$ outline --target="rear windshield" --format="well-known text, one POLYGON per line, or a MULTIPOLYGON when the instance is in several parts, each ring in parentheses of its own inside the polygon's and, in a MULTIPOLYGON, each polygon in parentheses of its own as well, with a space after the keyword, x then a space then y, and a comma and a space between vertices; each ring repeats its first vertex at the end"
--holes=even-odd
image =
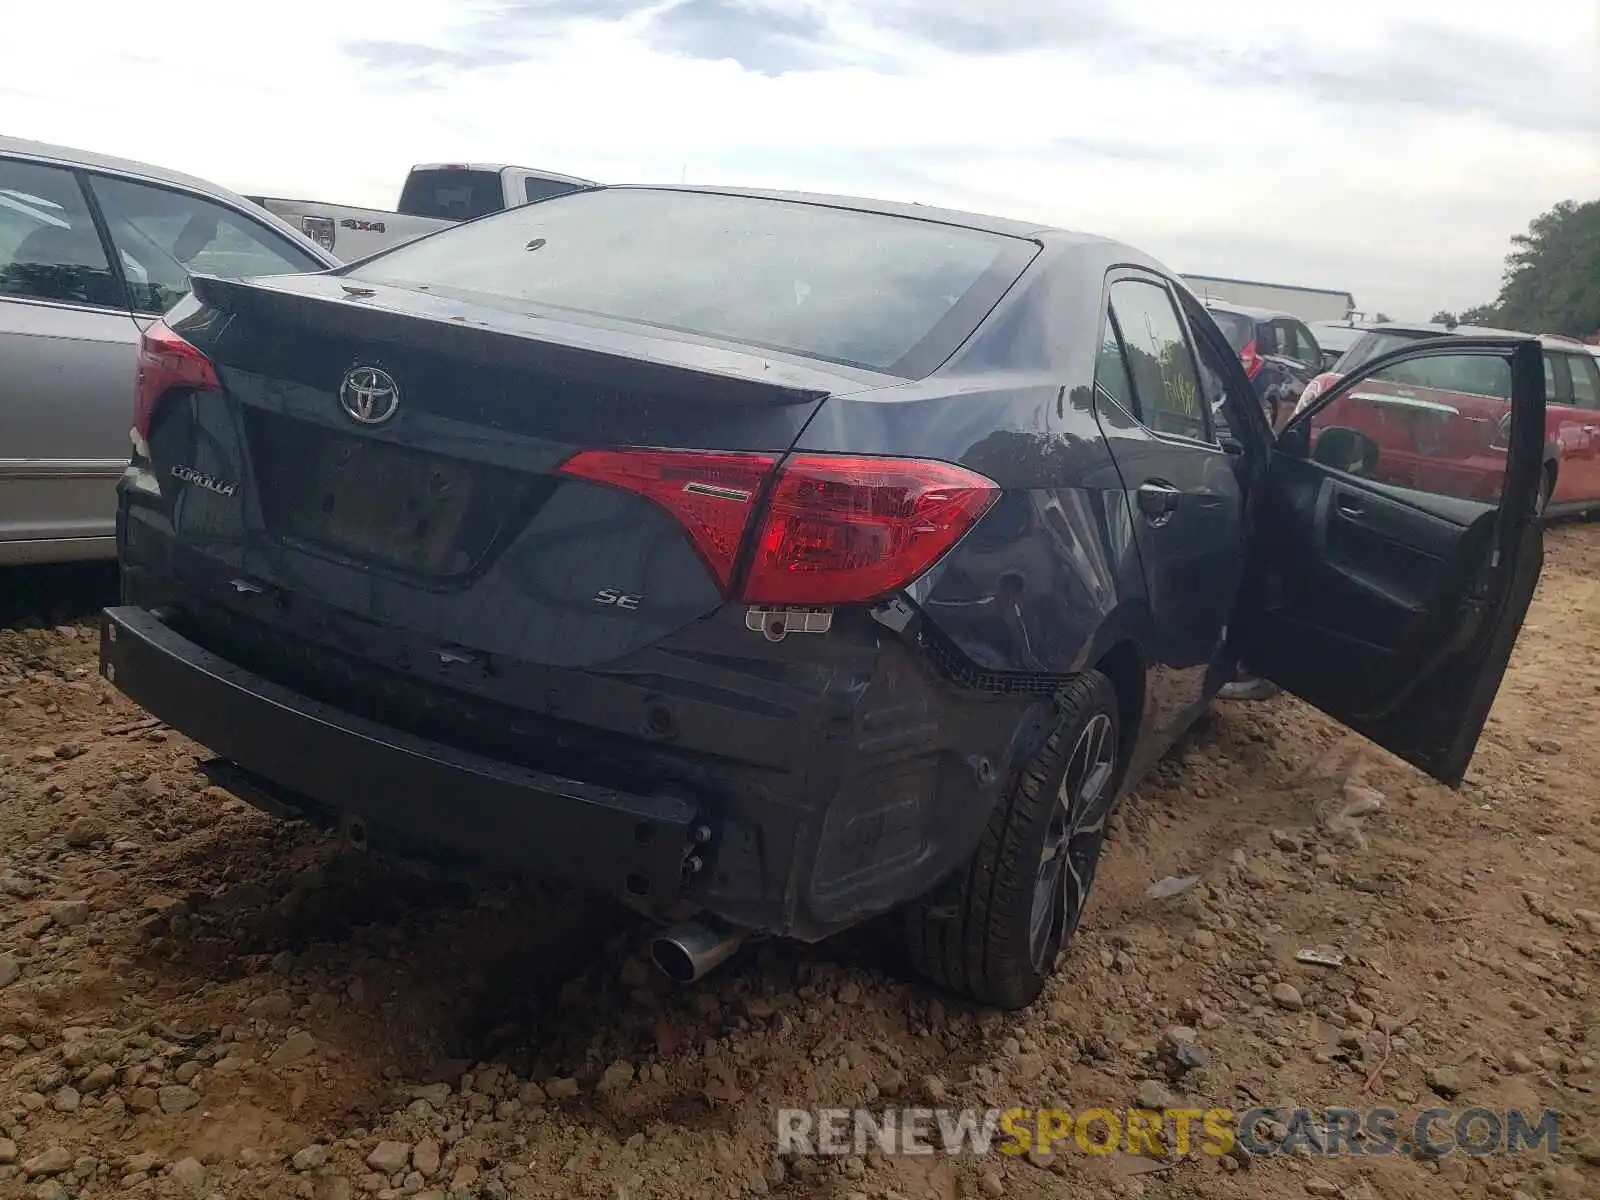
POLYGON ((1362 331, 1347 326, 1320 324, 1309 326, 1320 348, 1324 351, 1342 352, 1351 348, 1362 335, 1362 331))
POLYGON ((1436 335, 1423 331, 1372 331, 1366 333, 1339 358, 1332 369, 1342 374, 1347 374, 1381 355, 1404 347, 1416 341, 1436 335))
POLYGON ((512 311, 555 310, 641 324, 913 377, 929 373, 964 341, 1039 250, 1031 241, 938 222, 772 199, 661 189, 606 189, 563 196, 398 247, 350 270, 351 278, 427 289, 512 311))
POLYGON ((403 188, 399 209, 403 214, 429 218, 465 221, 499 211, 506 206, 499 172, 461 169, 412 170, 403 188))
POLYGON ((1235 353, 1241 353, 1254 337, 1254 322, 1249 318, 1239 314, 1215 310, 1208 310, 1235 353))

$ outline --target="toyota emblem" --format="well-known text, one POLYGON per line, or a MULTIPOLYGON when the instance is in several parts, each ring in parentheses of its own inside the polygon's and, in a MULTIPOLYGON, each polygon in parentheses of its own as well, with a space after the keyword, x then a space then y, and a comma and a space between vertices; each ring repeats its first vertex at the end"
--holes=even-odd
POLYGON ((381 424, 392 418, 399 408, 399 388, 387 372, 373 366, 355 366, 346 373, 339 391, 339 401, 346 412, 354 421, 369 425, 381 424))

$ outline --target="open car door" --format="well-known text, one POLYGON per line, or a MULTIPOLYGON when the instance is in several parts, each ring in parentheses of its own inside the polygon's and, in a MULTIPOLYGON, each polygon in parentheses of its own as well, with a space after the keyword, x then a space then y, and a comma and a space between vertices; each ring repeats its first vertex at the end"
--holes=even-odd
POLYGON ((1542 567, 1542 530, 1536 512, 1545 440, 1543 361, 1534 338, 1431 338, 1373 360, 1339 382, 1286 425, 1273 450, 1265 484, 1253 505, 1247 573, 1234 633, 1240 658, 1259 673, 1446 784, 1460 786, 1499 686, 1542 567))

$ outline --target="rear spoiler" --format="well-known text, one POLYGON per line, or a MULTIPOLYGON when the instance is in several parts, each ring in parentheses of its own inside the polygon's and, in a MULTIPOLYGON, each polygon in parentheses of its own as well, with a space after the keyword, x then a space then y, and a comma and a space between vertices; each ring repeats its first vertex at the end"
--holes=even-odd
POLYGON ((835 379, 754 350, 741 352, 638 325, 593 327, 530 314, 508 313, 394 286, 357 284, 332 274, 284 276, 247 281, 197 274, 192 279, 193 294, 203 305, 218 311, 292 326, 311 327, 335 336, 446 355, 477 364, 534 371, 601 387, 637 389, 704 402, 783 405, 814 404, 830 395, 835 379))

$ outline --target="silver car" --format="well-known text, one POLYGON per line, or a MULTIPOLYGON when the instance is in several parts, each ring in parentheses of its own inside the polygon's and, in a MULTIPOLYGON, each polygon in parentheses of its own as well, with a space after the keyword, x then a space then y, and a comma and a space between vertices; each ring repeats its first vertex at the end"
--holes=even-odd
POLYGON ((141 332, 189 290, 190 271, 237 277, 320 271, 339 261, 263 208, 210 183, 158 167, 0 136, 0 565, 115 556, 115 483, 127 463, 141 332))

